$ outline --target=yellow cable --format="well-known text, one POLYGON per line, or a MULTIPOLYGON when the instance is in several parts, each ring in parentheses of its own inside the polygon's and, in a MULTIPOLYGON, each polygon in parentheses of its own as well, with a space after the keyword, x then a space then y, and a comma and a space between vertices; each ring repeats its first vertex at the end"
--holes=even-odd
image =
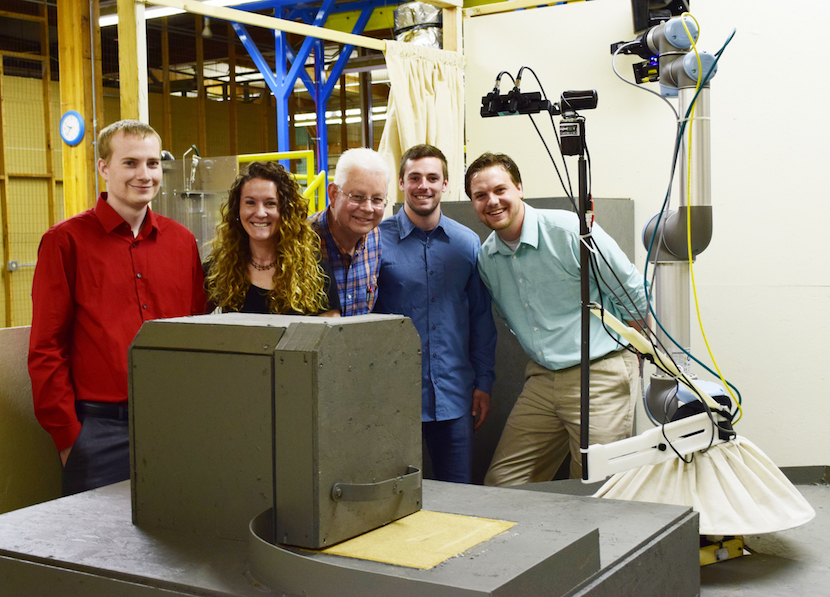
MULTIPOLYGON (((733 424, 737 423, 743 416, 742 406, 733 393, 720 370, 706 336, 699 307, 699 302, 696 287, 694 273, 691 237, 691 212, 690 208, 692 171, 692 126, 696 104, 691 107, 687 125, 688 135, 687 178, 687 248, 690 270, 690 276, 699 327, 710 357, 721 381, 737 407, 740 415, 733 424)), ((699 91, 703 78, 701 59, 696 47, 696 41, 690 32, 683 17, 688 16, 693 20, 697 26, 699 35, 700 25, 690 13, 684 13, 681 17, 681 21, 690 41, 697 60, 698 68, 698 76, 695 91, 695 95, 699 91)))

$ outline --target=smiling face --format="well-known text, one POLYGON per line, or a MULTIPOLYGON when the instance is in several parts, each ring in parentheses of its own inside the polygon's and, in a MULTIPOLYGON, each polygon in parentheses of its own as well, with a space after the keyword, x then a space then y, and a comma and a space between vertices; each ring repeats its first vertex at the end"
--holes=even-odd
POLYGON ((345 250, 353 249, 359 239, 379 225, 384 213, 383 204, 378 208, 372 205, 372 201, 366 200, 359 204, 349 199, 349 194, 353 197, 359 196, 370 199, 386 198, 387 192, 387 179, 384 173, 374 173, 354 167, 350 172, 348 178, 340 187, 333 183, 329 185, 330 216, 329 221, 332 233, 345 250))
POLYGON ((503 240, 512 241, 520 238, 524 212, 523 193, 521 184, 516 185, 508 172, 502 166, 498 165, 485 168, 475 173, 470 182, 470 194, 476 213, 481 221, 491 229, 496 231, 503 240))
POLYGON ((438 207, 443 193, 447 187, 448 183, 443 174, 443 165, 440 159, 436 157, 425 157, 415 160, 407 160, 404 167, 404 174, 399 180, 400 189, 404 192, 405 202, 405 208, 410 218, 414 214, 423 218, 431 216, 438 207))
POLYGON ((244 183, 240 195, 239 219, 252 244, 272 242, 278 237, 280 230, 279 196, 276 184, 272 181, 260 178, 254 178, 244 183))
POLYGON ((123 210, 138 213, 145 209, 158 192, 162 178, 162 171, 160 157, 160 144, 156 135, 139 136, 118 131, 111 139, 111 154, 107 160, 98 159, 98 170, 107 183, 108 196, 107 200, 119 214, 123 210))

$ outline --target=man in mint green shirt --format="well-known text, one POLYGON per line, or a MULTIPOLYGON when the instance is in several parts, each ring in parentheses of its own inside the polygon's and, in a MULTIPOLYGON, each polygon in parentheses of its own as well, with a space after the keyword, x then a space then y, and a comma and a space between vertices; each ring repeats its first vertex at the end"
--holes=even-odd
MULTIPOLYGON (((581 478, 580 425, 581 298, 580 294, 579 225, 577 215, 566 210, 538 210, 524 203, 519 169, 507 155, 484 153, 469 166, 465 179, 466 191, 480 220, 493 230, 478 255, 478 269, 495 306, 531 359, 526 369, 526 383, 508 419, 484 482, 488 485, 511 485, 551 480, 570 450, 572 478, 581 478)), ((628 437, 633 433, 634 404, 639 392, 638 359, 617 336, 604 330, 598 318, 591 322, 590 443, 607 443, 628 437)), ((600 281, 591 276, 591 301, 599 303, 620 319, 638 325, 648 312, 643 278, 616 244, 597 224, 592 229, 594 244, 607 261, 597 257, 600 281)))

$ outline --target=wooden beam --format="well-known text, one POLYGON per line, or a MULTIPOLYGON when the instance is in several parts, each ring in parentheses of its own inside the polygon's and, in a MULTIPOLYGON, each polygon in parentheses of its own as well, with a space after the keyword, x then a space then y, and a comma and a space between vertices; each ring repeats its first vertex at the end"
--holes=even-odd
POLYGON ((92 155, 91 170, 92 181, 91 186, 99 191, 105 188, 106 182, 99 174, 96 167, 98 157, 97 138, 98 133, 104 128, 105 119, 104 92, 102 69, 103 62, 99 21, 100 17, 100 8, 98 0, 92 2, 93 46, 93 60, 94 86, 94 108, 92 116, 89 121, 92 129, 91 133, 94 143, 91 154, 92 155))
POLYGON ((64 214, 65 218, 78 214, 94 205, 95 172, 93 143, 94 139, 91 85, 90 42, 89 28, 90 22, 89 3, 61 0, 58 5, 58 31, 59 63, 61 67, 60 93, 61 97, 61 114, 71 109, 80 113, 87 124, 84 140, 73 148, 62 143, 64 214))
MULTIPOLYGON (((463 8, 463 17, 473 17, 512 11, 516 10, 542 7, 554 4, 561 3, 563 0, 551 0, 547 1, 533 0, 510 0, 506 1, 467 8, 463 8)), ((565 0, 565 2, 583 1, 585 0, 565 0)))
POLYGON ((462 9, 454 7, 452 8, 444 8, 442 12, 443 30, 443 49, 448 51, 463 52, 462 17, 462 9))
MULTIPOLYGON (((277 30, 339 43, 347 44, 381 51, 385 51, 385 41, 352 34, 257 14, 240 10, 208 5, 194 0, 135 0, 136 4, 143 3, 166 6, 183 10, 192 13, 228 21, 232 21, 273 30, 277 30)), ((119 28, 121 17, 119 8, 119 28)), ((128 0, 117 0, 121 3, 128 0)))
POLYGON ((41 62, 47 59, 42 56, 29 53, 25 52, 19 52, 4 50, 0 50, 0 54, 4 57, 22 58, 22 59, 34 61, 39 61, 41 62))
POLYGON ((9 195, 7 169, 7 159, 8 155, 6 145, 7 133, 6 129, 5 100, 6 95, 3 88, 4 71, 2 58, 0 61, 0 176, 0 226, 2 230, 2 272, 4 296, 4 326, 13 326, 12 309, 12 300, 13 296, 12 289, 13 280, 7 264, 11 257, 8 199, 9 195))
MULTIPOLYGON (((44 109, 43 113, 45 136, 46 156, 47 191, 48 223, 51 228, 56 222, 54 166, 54 153, 52 117, 52 101, 51 67, 49 59, 43 61, 42 76, 42 82, 44 109)), ((48 14, 46 5, 40 5, 39 13, 42 18, 39 29, 40 35, 41 53, 48 58, 50 50, 48 14)))
POLYGON ((132 0, 117 0, 118 20, 118 41, 120 104, 121 110, 120 119, 136 119, 149 124, 149 118, 147 80, 147 58, 144 7, 143 2, 132 0))
POLYGON ((30 21, 37 22, 41 21, 42 16, 36 15, 32 15, 20 13, 13 12, 4 10, 0 10, 0 18, 5 18, 30 21))

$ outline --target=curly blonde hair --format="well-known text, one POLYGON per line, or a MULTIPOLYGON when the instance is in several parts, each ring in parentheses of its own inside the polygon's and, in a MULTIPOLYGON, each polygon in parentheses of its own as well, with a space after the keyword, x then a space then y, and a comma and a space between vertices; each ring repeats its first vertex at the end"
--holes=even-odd
POLYGON ((273 284, 267 298, 270 312, 279 314, 293 311, 308 314, 317 314, 329 308, 325 289, 326 276, 320 265, 320 240, 307 221, 307 201, 300 195, 297 181, 277 162, 250 162, 239 175, 229 191, 228 200, 221 208, 222 220, 217 226, 206 278, 207 295, 211 302, 224 310, 237 311, 241 309, 251 284, 247 275, 247 267, 251 260, 249 238, 239 218, 242 189, 245 183, 253 179, 262 179, 274 182, 277 186, 281 229, 274 239, 277 258, 273 284))

